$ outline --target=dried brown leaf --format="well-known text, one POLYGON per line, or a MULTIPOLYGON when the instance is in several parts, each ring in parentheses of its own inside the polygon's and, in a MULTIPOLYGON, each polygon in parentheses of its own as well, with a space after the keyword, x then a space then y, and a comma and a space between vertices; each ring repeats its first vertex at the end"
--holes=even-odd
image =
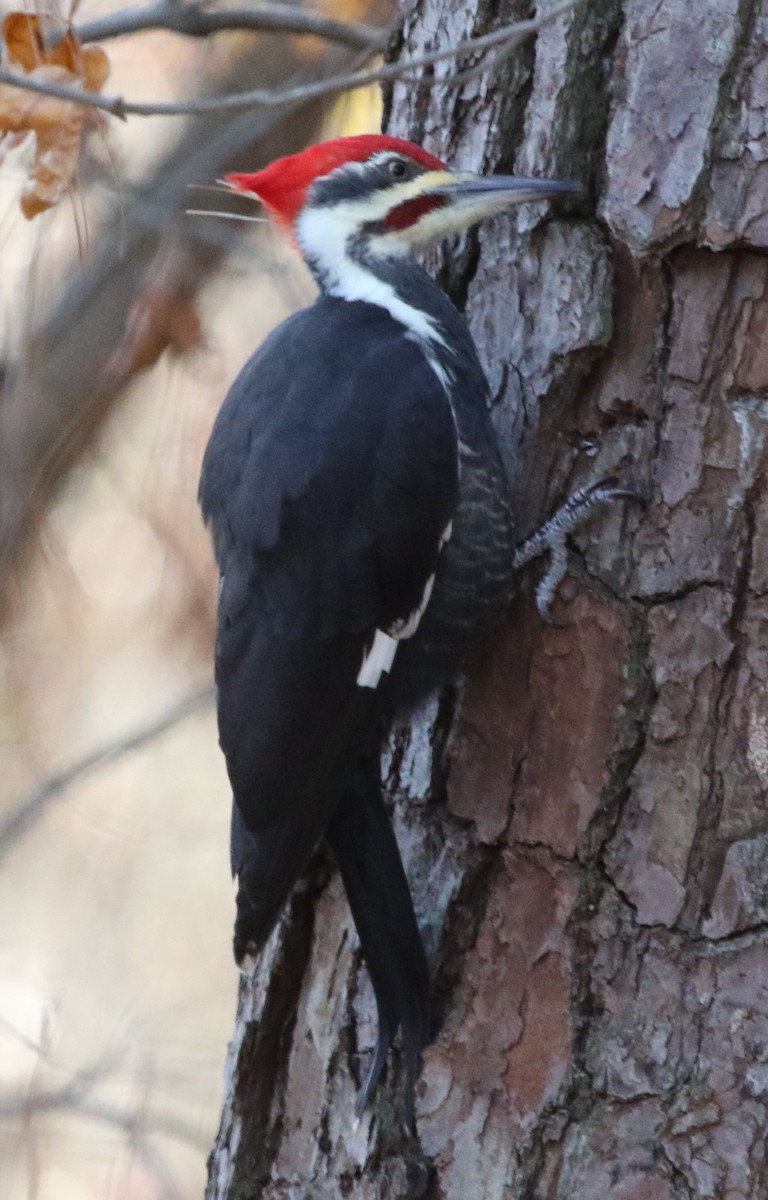
MULTIPOLYGON (((4 153, 8 147, 8 134, 18 142, 27 134, 34 134, 37 140, 35 160, 21 197, 21 210, 28 220, 53 206, 67 189, 76 171, 83 129, 88 121, 92 121, 87 109, 68 101, 0 84, 0 147, 4 153)), ((22 69, 28 78, 82 87, 91 92, 100 92, 109 74, 109 60, 98 45, 81 46, 71 29, 54 42, 45 38, 46 23, 58 27, 56 17, 15 11, 7 14, 2 23, 2 35, 6 56, 12 64, 22 69)))
MULTIPOLYGON (((68 123, 73 112, 82 113, 80 106, 59 98, 19 89, 0 82, 0 130, 13 133, 51 131, 61 124, 68 123)), ((28 73, 29 77, 43 82, 66 83, 71 79, 70 73, 60 66, 42 66, 28 73)))
POLYGON ((89 91, 99 93, 103 87, 109 75, 110 65, 107 55, 96 43, 82 46, 80 54, 83 86, 89 91))
POLYGON ((53 24, 55 18, 15 11, 8 14, 3 21, 2 34, 10 62, 29 72, 44 64, 61 66, 79 76, 80 43, 72 31, 67 31, 55 45, 46 45, 45 35, 45 24, 53 24))
POLYGON ((78 162, 83 119, 81 110, 72 113, 67 120, 63 120, 52 129, 37 131, 37 152, 30 176, 23 188, 20 200, 21 211, 28 220, 56 204, 74 176, 78 162))
POLYGON ((35 16, 21 12, 11 12, 5 16, 2 26, 2 37, 10 63, 21 67, 26 71, 31 71, 45 60, 45 53, 39 19, 35 16))

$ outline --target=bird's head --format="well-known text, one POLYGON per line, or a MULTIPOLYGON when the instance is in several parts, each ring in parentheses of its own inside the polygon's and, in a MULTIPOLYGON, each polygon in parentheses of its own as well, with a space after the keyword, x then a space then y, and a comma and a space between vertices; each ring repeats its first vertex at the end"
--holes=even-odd
POLYGON ((274 221, 289 231, 310 265, 320 266, 340 255, 347 259, 357 246, 377 259, 394 258, 440 240, 519 203, 581 192, 581 186, 574 182, 502 176, 481 176, 451 169, 439 159, 413 143, 383 135, 363 135, 332 140, 277 160, 256 174, 230 174, 225 178, 234 190, 256 196, 274 221))

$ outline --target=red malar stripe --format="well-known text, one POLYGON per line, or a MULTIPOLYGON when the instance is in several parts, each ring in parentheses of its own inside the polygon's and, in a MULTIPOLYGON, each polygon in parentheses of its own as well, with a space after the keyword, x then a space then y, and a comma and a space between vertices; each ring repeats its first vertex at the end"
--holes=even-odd
POLYGON ((428 213, 444 206, 446 202, 446 196, 427 195, 417 196, 404 202, 390 211, 385 218, 385 226, 388 231, 396 231, 405 229, 411 226, 428 213))

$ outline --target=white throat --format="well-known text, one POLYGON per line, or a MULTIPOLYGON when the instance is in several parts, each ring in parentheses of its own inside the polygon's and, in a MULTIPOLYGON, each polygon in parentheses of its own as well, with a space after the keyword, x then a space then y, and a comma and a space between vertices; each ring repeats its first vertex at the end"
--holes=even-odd
MULTIPOLYGON (((359 229, 359 208, 354 202, 326 208, 305 208, 298 217, 295 231, 298 244, 306 260, 319 279, 326 294, 352 301, 358 300, 374 304, 385 309, 417 339, 428 347, 437 345, 445 346, 446 342, 438 325, 428 314, 409 304, 398 295, 393 285, 357 261, 349 251, 349 243, 359 229)), ((406 242, 395 242, 391 235, 387 235, 387 249, 384 253, 383 238, 370 238, 370 248, 374 257, 404 257, 410 253, 406 242)))

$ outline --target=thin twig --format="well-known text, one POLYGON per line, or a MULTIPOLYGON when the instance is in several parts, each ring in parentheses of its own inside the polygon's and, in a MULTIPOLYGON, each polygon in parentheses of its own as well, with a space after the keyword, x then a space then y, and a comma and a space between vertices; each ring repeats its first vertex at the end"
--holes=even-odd
MULTIPOLYGON (((376 83, 389 82, 407 78, 409 72, 472 52, 476 52, 493 47, 509 52, 523 41, 575 7, 579 0, 565 1, 536 19, 510 24, 481 37, 466 40, 449 49, 433 52, 364 72, 357 71, 331 77, 327 79, 280 89, 255 89, 238 94, 176 102, 156 103, 135 103, 116 97, 106 97, 68 86, 41 82, 7 70, 0 70, 0 82, 108 112, 117 117, 136 116, 220 114, 260 107, 276 107, 326 96, 337 92, 350 91, 376 83)), ((413 86, 430 88, 438 86, 461 86, 463 75, 456 78, 430 76, 407 81, 413 86)))
POLYGON ((146 744, 176 725, 188 716, 212 703, 215 695, 214 687, 209 685, 178 702, 154 720, 90 752, 62 772, 47 779, 40 787, 20 801, 14 811, 0 825, 0 857, 2 857, 21 835, 45 812, 49 805, 71 786, 76 780, 146 744))
POLYGON ((171 1200, 181 1200, 181 1196, 161 1155, 153 1145, 151 1139, 159 1135, 187 1145, 199 1151, 204 1150, 207 1140, 202 1130, 182 1118, 170 1113, 152 1111, 149 1115, 143 1108, 130 1110, 92 1096, 92 1089, 107 1076, 103 1061, 91 1067, 80 1070, 63 1087, 33 1091, 25 1095, 0 1094, 0 1121, 23 1121, 27 1124, 33 1114, 61 1113, 103 1123, 122 1132, 131 1148, 141 1159, 159 1187, 161 1194, 171 1200))
MULTIPOLYGON (((381 50, 388 39, 389 31, 363 24, 354 24, 333 19, 320 13, 277 2, 262 3, 256 8, 211 10, 197 4, 184 4, 161 0, 157 4, 139 9, 127 9, 76 26, 74 31, 81 42, 101 41, 150 29, 161 29, 196 38, 203 38, 220 31, 244 30, 317 36, 325 40, 358 49, 381 50)), ((59 30, 53 30, 47 37, 47 41, 55 43, 67 30, 63 24, 59 30)))
POLYGON ((79 1104, 82 1099, 87 1096, 93 1087, 106 1078, 115 1067, 115 1057, 113 1053, 105 1053, 89 1066, 80 1069, 61 1087, 45 1091, 34 1091, 22 1096, 11 1094, 0 1094, 0 1118, 16 1117, 28 1114, 33 1111, 47 1111, 53 1109, 71 1108, 79 1104))
POLYGON ((154 1182, 160 1200, 183 1200, 188 1193, 180 1191, 169 1167, 165 1162, 163 1156, 153 1145, 149 1135, 151 1131, 138 1130, 136 1134, 129 1136, 129 1145, 136 1157, 141 1163, 145 1171, 154 1182))
POLYGON ((0 1014, 0 1031, 4 1031, 28 1049, 33 1051, 41 1058, 45 1057, 45 1048, 38 1042, 27 1036, 20 1030, 4 1017, 0 1014))
MULTIPOLYGON (((92 1082, 83 1080, 79 1074, 76 1079, 60 1088, 35 1092, 23 1097, 0 1093, 0 1120, 11 1120, 34 1113, 68 1111, 115 1126, 130 1134, 134 1133, 143 1121, 138 1115, 105 1101, 94 1100, 88 1095, 92 1082)), ((151 1130, 153 1134, 161 1134, 199 1148, 205 1141, 201 1131, 181 1118, 169 1114, 153 1113, 151 1119, 151 1130)))

